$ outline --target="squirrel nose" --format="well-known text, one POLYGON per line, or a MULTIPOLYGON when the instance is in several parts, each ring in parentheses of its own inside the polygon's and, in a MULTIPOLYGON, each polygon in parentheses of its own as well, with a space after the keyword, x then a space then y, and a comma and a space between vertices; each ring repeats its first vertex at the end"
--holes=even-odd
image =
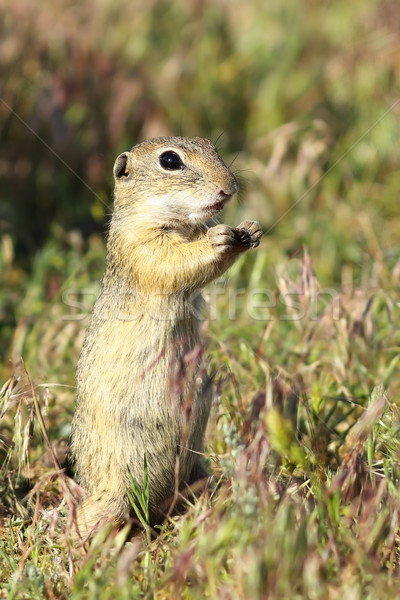
POLYGON ((238 192, 239 188, 239 186, 236 178, 231 172, 231 178, 228 185, 224 188, 226 189, 221 189, 219 193, 219 197, 223 200, 227 200, 229 199, 238 192))

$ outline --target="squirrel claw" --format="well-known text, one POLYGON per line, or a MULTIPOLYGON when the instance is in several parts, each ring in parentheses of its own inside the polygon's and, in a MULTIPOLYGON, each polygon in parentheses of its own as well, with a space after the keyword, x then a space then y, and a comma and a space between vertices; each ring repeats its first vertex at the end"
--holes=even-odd
POLYGON ((241 241, 244 246, 250 248, 255 248, 259 246, 261 238, 263 234, 261 227, 259 223, 255 221, 243 221, 236 229, 239 235, 241 241))

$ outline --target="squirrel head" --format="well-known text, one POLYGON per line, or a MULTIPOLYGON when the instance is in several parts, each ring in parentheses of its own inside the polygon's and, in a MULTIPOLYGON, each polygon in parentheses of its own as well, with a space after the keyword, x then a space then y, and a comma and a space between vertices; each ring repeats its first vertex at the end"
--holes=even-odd
POLYGON ((118 214, 143 221, 147 219, 155 224, 166 226, 183 223, 187 226, 203 223, 220 212, 223 207, 238 190, 238 184, 234 175, 224 163, 213 144, 206 138, 162 137, 148 140, 133 147, 130 151, 120 154, 114 164, 115 193, 114 212, 118 214))

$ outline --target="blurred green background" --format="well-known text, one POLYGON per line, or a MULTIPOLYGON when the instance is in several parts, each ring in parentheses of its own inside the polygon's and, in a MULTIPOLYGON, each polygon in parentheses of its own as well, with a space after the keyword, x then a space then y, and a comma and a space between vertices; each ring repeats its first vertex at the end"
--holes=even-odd
POLYGON ((207 136, 216 143, 227 164, 232 160, 241 183, 241 204, 230 205, 224 218, 232 224, 242 215, 260 220, 265 231, 267 252, 264 285, 274 286, 274 266, 306 245, 309 249, 319 278, 323 286, 362 285, 388 270, 392 282, 399 258, 400 126, 400 21, 397 1, 247 0, 228 2, 224 0, 87 0, 83 2, 21 0, 11 3, 0 0, 0 280, 0 357, 5 375, 22 354, 35 375, 51 375, 54 364, 63 364, 70 380, 81 338, 74 335, 84 326, 62 321, 61 301, 66 290, 89 287, 87 306, 92 302, 104 267, 104 235, 112 204, 112 166, 116 156, 144 138, 165 135, 207 136))

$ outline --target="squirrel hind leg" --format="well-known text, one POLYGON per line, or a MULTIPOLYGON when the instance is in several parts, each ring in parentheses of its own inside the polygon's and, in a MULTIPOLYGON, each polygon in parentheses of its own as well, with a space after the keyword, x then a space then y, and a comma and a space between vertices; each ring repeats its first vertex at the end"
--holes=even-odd
POLYGON ((100 500, 93 497, 89 497, 76 507, 76 517, 74 518, 71 532, 73 540, 77 545, 82 544, 91 539, 99 530, 107 525, 111 525, 120 526, 125 520, 117 517, 108 510, 106 505, 100 500))

